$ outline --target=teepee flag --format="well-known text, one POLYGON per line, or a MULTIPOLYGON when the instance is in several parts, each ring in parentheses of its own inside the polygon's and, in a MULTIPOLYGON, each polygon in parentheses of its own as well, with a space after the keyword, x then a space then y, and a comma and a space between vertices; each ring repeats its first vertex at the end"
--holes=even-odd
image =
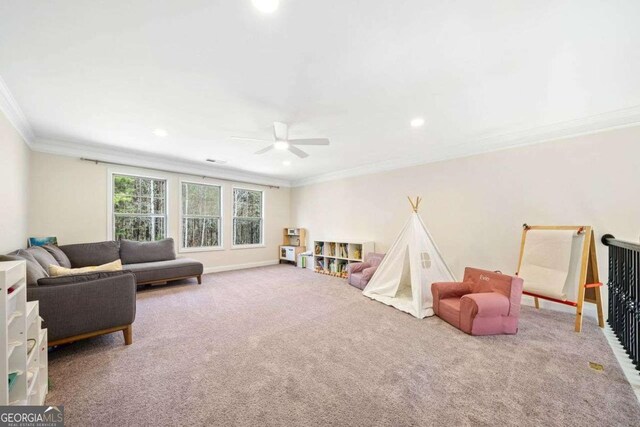
POLYGON ((446 264, 425 225, 418 214, 418 207, 421 200, 418 196, 415 203, 409 199, 412 206, 413 212, 366 287, 363 291, 363 295, 408 313, 418 318, 422 318, 434 315, 432 304, 431 284, 435 282, 453 282, 455 278, 446 264))

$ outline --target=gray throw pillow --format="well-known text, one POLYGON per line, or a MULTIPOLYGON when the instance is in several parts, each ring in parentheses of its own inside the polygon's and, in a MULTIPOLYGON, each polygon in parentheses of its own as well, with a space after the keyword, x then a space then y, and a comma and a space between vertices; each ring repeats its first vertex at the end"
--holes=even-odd
POLYGON ((102 242, 88 243, 58 246, 66 255, 70 261, 72 268, 80 268, 90 266, 97 266, 112 262, 120 258, 118 241, 104 241, 102 242))
POLYGON ((48 273, 42 267, 31 254, 22 249, 20 249, 8 255, 0 255, 0 261, 15 261, 26 260, 26 278, 28 286, 37 286, 39 279, 48 277, 48 273))
POLYGON ((176 259, 174 240, 171 238, 150 242, 140 242, 122 239, 120 242, 120 258, 123 264, 132 264, 171 260, 176 259))
POLYGON ((38 286, 46 286, 81 283, 91 281, 118 276, 131 273, 129 271, 122 270, 116 271, 93 272, 81 274, 42 278, 38 280, 38 286))
POLYGON ((38 246, 34 246, 25 250, 32 255, 38 263, 42 266, 44 270, 48 272, 49 268, 49 265, 54 265, 58 266, 60 264, 56 260, 47 250, 42 247, 38 246))
POLYGON ((50 253, 57 262, 59 266, 67 268, 71 268, 71 262, 67 256, 58 246, 54 245, 45 245, 41 247, 43 247, 46 251, 50 253))

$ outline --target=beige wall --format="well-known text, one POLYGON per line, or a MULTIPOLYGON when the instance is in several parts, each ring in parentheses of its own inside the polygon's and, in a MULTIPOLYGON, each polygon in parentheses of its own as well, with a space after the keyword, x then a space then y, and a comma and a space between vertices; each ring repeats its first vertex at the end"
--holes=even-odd
POLYGON ((0 253, 6 253, 26 246, 27 240, 29 164, 30 150, 22 138, 1 111, 0 114, 0 183, 0 241, 0 253))
MULTIPOLYGON (((276 262, 278 258, 278 246, 282 241, 282 229, 289 226, 290 192, 288 188, 275 189, 257 188, 265 190, 265 248, 231 249, 231 190, 234 184, 229 182, 219 182, 170 173, 162 173, 148 170, 96 164, 73 158, 33 152, 31 164, 31 210, 29 220, 29 232, 33 235, 57 235, 60 244, 65 244, 106 240, 108 236, 107 227, 108 197, 107 193, 109 172, 118 172, 163 178, 168 179, 169 209, 168 235, 178 241, 179 235, 179 185, 181 177, 187 181, 214 183, 223 185, 223 236, 224 250, 214 251, 182 253, 178 254, 200 260, 209 271, 259 265, 276 262)), ((242 187, 253 188, 247 185, 235 184, 242 187)))
MULTIPOLYGON (((460 277, 465 266, 473 266, 513 273, 516 268, 522 224, 589 224, 594 226, 598 241, 602 234, 610 233, 619 238, 637 241, 640 231, 640 128, 635 127, 435 163, 376 174, 311 185, 292 189, 291 202, 292 224, 308 228, 311 241, 316 238, 355 238, 375 241, 377 251, 386 252, 411 212, 406 196, 422 195, 421 215, 454 273, 460 277)), ((606 279, 607 262, 607 248, 598 243, 600 270, 606 279)))

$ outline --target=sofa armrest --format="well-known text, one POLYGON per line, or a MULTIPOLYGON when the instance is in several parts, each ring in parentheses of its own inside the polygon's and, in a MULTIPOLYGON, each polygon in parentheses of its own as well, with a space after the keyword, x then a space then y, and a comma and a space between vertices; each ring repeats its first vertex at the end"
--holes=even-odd
POLYGON ((462 297, 460 305, 461 320, 464 316, 470 318, 477 317, 489 317, 508 316, 509 314, 510 302, 508 297, 498 292, 484 292, 482 293, 478 293, 468 294, 462 297))
POLYGON ((452 298, 456 297, 459 298, 466 294, 471 292, 471 284, 467 282, 433 282, 431 288, 433 300, 433 309, 435 314, 438 315, 440 310, 439 303, 441 299, 448 298, 452 298))
POLYGON ((364 262, 355 262, 357 263, 352 263, 348 264, 348 273, 355 273, 360 272, 367 268, 371 267, 370 263, 364 262))
POLYGON ((374 267, 369 267, 362 270, 362 279, 368 281, 370 280, 376 271, 378 267, 376 266, 372 266, 374 267))
POLYGON ((132 324, 135 318, 136 308, 136 284, 134 275, 128 272, 117 276, 75 283, 58 284, 54 286, 36 286, 27 288, 27 297, 29 301, 38 300, 40 315, 44 319, 48 332, 50 342, 91 332, 132 324))

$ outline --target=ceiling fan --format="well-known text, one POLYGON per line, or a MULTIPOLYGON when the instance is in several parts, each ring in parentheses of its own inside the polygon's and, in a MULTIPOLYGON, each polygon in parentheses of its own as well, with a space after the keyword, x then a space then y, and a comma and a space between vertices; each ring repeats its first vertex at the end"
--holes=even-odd
POLYGON ((301 158, 305 158, 308 157, 308 153, 298 148, 299 145, 305 145, 309 146, 313 145, 320 146, 325 146, 330 144, 329 139, 325 138, 295 139, 289 139, 288 134, 288 125, 281 122, 274 122, 273 124, 275 141, 272 143, 270 140, 232 136, 231 139, 241 140, 267 142, 271 143, 269 146, 255 152, 254 154, 263 154, 273 149, 286 150, 301 158))

